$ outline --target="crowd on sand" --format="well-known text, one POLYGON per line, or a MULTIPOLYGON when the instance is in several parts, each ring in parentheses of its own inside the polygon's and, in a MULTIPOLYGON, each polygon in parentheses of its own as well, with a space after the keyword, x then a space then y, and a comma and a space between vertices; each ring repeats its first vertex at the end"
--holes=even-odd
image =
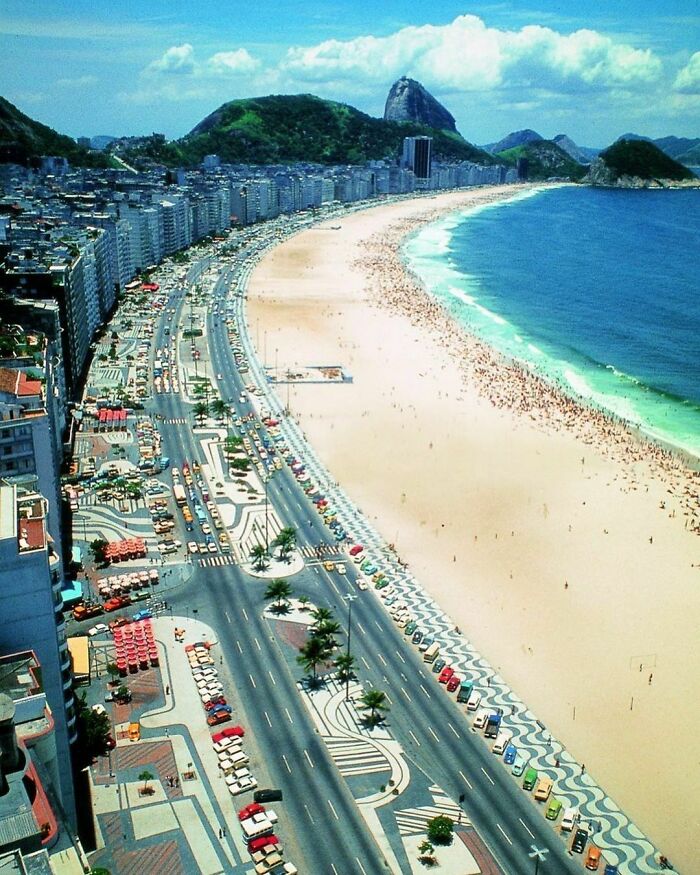
MULTIPOLYGON (((369 298, 374 305, 404 314, 413 324, 429 331, 436 342, 447 350, 466 381, 497 407, 507 409, 530 419, 540 429, 566 429, 601 454, 625 463, 621 468, 621 489, 637 490, 650 474, 661 480, 669 496, 676 499, 687 529, 700 535, 700 472, 692 468, 687 458, 652 442, 625 421, 578 398, 555 383, 542 378, 529 366, 505 357, 457 324, 443 305, 429 294, 418 278, 407 269, 400 255, 402 240, 424 224, 437 219, 444 211, 431 209, 420 215, 401 220, 361 242, 362 253, 355 265, 367 276, 369 298)), ((676 516, 675 502, 669 499, 669 507, 662 500, 659 506, 671 516, 676 516)))

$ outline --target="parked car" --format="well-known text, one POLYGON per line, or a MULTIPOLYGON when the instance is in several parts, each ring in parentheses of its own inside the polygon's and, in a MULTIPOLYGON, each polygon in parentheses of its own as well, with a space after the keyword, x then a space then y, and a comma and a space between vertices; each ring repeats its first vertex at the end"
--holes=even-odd
POLYGON ((207 715, 207 724, 210 726, 216 726, 222 723, 227 722, 231 720, 231 713, 224 711, 220 711, 215 713, 207 715))
POLYGON ((511 743, 506 748, 504 755, 504 762, 508 765, 512 765, 515 761, 517 753, 517 749, 515 745, 511 743))
POLYGON ((578 828, 575 833, 571 848, 573 852, 580 854, 584 852, 588 839, 588 831, 583 828, 578 828))
POLYGON ((432 672, 437 674, 441 672, 446 665, 446 661, 442 658, 438 658, 434 663, 432 668, 432 672))
POLYGON ((601 849, 591 843, 586 856, 585 865, 586 870, 594 871, 598 870, 600 864, 601 854, 601 849))
POLYGON ((108 632, 109 630, 108 626, 103 623, 99 623, 92 627, 88 631, 88 635, 91 637, 108 632))
POLYGON ((438 677, 438 682, 442 684, 447 684, 450 679, 454 674, 454 669, 449 666, 445 666, 440 673, 438 677))
POLYGON ((461 678, 457 675, 453 674, 447 682, 447 691, 452 692, 456 691, 459 686, 461 682, 461 678))
POLYGON ((204 704, 205 709, 208 711, 213 711, 217 705, 227 705, 226 699, 222 696, 220 696, 215 698, 211 699, 204 704))
POLYGON ((241 726, 237 725, 236 726, 228 727, 219 732, 215 733, 212 737, 212 742, 219 742, 225 738, 234 737, 242 737, 246 734, 244 730, 241 726))
POLYGON ((265 806, 256 802, 252 802, 240 809, 238 813, 238 819, 241 821, 256 814, 265 812, 265 806))
POLYGON ((231 706, 227 704, 215 704, 210 710, 209 708, 209 713, 214 715, 224 713, 231 714, 232 710, 231 706))

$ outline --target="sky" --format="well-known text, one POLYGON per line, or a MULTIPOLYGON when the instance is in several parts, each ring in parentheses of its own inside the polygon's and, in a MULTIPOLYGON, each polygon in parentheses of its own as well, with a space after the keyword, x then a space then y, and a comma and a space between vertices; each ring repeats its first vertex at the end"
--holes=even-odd
POLYGON ((509 132, 528 127, 548 138, 564 132, 581 145, 603 147, 627 131, 652 136, 700 136, 700 7, 697 0, 536 0, 472 3, 449 0, 421 4, 411 0, 249 0, 118 0, 3 0, 0 21, 0 93, 28 115, 70 136, 164 134, 170 139, 182 136, 222 103, 237 98, 276 94, 310 93, 352 105, 374 116, 381 116, 390 86, 403 74, 418 80, 451 111, 463 136, 478 145, 498 140, 509 132))

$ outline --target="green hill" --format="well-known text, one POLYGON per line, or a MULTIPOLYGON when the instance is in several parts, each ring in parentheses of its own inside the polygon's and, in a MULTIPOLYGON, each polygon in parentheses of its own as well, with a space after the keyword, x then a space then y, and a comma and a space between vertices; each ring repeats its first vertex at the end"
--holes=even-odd
POLYGON ((587 169, 576 161, 558 145, 552 141, 546 140, 531 140, 512 148, 496 153, 497 158, 510 165, 515 165, 520 157, 528 160, 528 180, 545 180, 552 177, 567 178, 575 181, 581 179, 587 169))
POLYGON ((459 134, 442 131, 411 122, 395 122, 371 117, 350 106, 306 94, 271 96, 230 101, 200 122, 187 136, 156 148, 126 152, 130 162, 144 158, 170 165, 192 166, 200 163, 206 154, 217 154, 223 162, 261 164, 304 162, 326 164, 359 164, 371 159, 396 158, 401 152, 404 136, 427 135, 433 137, 433 156, 453 160, 469 160, 485 164, 495 163, 493 157, 464 140, 459 134))
POLYGON ((601 153, 600 157, 613 176, 618 178, 623 176, 636 177, 646 180, 653 179, 660 179, 677 181, 695 178, 690 170, 667 155, 652 142, 643 140, 619 140, 601 153))
POLYGON ((93 152, 78 145, 72 138, 58 133, 51 128, 32 119, 4 98, 0 97, 0 163, 15 163, 25 165, 36 164, 42 156, 51 156, 64 157, 74 166, 100 167, 109 166, 109 160, 106 156, 93 152))

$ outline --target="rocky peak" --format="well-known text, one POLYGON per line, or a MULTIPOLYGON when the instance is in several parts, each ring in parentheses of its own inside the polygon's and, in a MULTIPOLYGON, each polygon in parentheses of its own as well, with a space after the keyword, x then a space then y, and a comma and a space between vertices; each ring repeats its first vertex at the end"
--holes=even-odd
POLYGON ((393 84, 386 101, 384 119, 391 121, 412 121, 441 130, 457 132, 454 116, 417 81, 403 76, 393 84))

